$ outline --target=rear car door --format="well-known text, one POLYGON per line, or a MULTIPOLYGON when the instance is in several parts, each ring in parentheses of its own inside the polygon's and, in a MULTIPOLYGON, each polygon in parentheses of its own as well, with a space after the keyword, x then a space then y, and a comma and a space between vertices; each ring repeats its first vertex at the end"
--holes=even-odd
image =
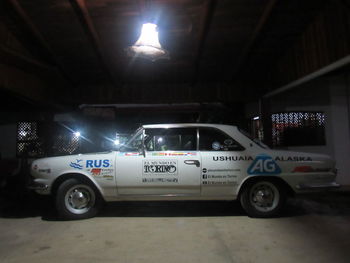
POLYGON ((239 144, 236 140, 227 134, 220 130, 215 128, 203 128, 199 128, 199 151, 201 155, 202 164, 201 185, 201 196, 230 196, 234 195, 238 186, 238 182, 241 180, 244 164, 251 161, 252 157, 246 155, 244 147, 239 144))

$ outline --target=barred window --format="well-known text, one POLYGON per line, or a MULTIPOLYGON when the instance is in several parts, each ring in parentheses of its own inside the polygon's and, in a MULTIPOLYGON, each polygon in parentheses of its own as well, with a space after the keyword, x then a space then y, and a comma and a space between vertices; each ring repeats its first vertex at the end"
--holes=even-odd
POLYGON ((72 154, 78 153, 80 151, 81 139, 68 126, 61 123, 51 122, 18 122, 17 127, 17 157, 26 158, 37 158, 47 156, 52 156, 72 154))
POLYGON ((325 145, 325 114, 321 112, 281 112, 272 114, 272 138, 273 146, 297 146, 320 145, 325 145))
POLYGON ((39 157, 43 155, 44 153, 43 147, 39 137, 38 124, 37 122, 19 122, 17 126, 17 156, 20 157, 39 157))

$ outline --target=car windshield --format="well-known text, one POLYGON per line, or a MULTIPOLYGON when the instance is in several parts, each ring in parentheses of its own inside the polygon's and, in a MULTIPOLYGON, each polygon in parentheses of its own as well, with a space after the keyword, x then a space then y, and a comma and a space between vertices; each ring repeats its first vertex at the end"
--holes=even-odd
POLYGON ((253 138, 251 134, 244 130, 239 128, 239 130, 242 134, 255 143, 255 144, 264 149, 269 149, 269 147, 258 139, 257 138, 253 138))

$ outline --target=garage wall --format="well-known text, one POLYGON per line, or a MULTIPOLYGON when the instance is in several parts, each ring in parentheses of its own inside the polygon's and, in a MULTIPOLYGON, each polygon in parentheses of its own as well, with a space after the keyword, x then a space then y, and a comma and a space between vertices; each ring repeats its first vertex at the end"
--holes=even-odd
POLYGON ((333 143, 333 155, 337 162, 337 167, 339 170, 339 182, 343 184, 350 185, 350 164, 349 160, 350 156, 350 133, 349 96, 350 89, 349 80, 350 74, 332 78, 331 78, 329 83, 331 103, 330 104, 330 115, 331 117, 329 121, 333 143))
MULTIPOLYGON (((308 146, 288 147, 282 148, 287 150, 308 152, 326 154, 331 156, 337 161, 338 175, 338 182, 344 185, 350 185, 350 114, 350 73, 336 75, 335 76, 323 77, 283 93, 273 96, 270 101, 271 105, 271 112, 296 111, 320 111, 326 113, 325 129, 326 145, 320 146, 308 146)), ((247 117, 250 118, 259 114, 257 104, 252 104, 247 107, 247 117)))
POLYGON ((17 127, 17 123, 13 124, 0 125, 0 150, 1 158, 4 159, 11 159, 16 158, 16 141, 17 127))

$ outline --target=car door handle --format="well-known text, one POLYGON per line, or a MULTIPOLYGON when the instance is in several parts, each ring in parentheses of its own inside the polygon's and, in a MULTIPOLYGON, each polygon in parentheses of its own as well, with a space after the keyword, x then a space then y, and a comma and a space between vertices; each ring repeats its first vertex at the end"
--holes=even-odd
POLYGON ((200 162, 197 160, 185 160, 184 163, 190 165, 196 165, 196 167, 200 167, 200 162))

